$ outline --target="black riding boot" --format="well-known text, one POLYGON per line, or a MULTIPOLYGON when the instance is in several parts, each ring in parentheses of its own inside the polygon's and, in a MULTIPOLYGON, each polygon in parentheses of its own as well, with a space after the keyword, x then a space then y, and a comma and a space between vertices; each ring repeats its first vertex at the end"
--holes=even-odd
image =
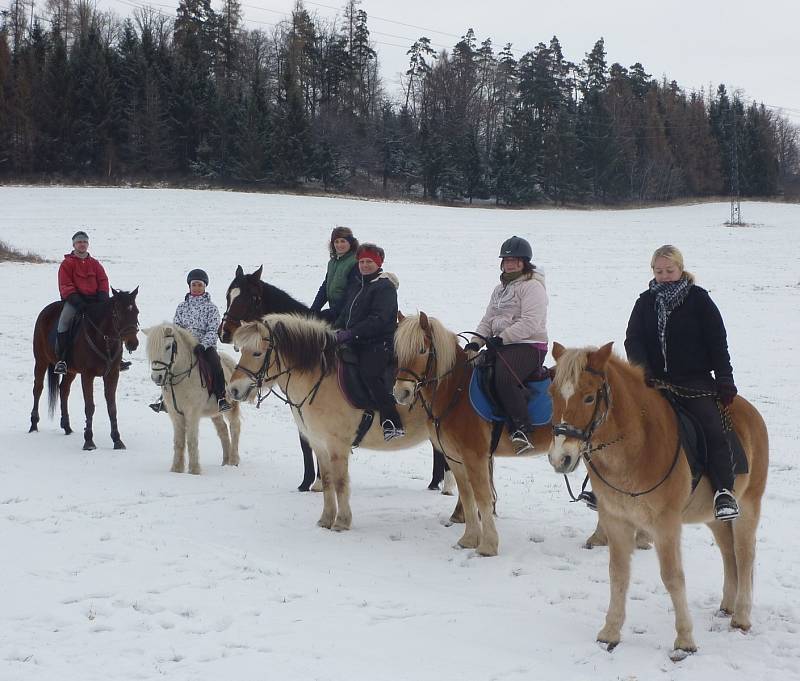
POLYGON ((205 349, 205 355, 207 362, 212 369, 214 374, 213 383, 213 391, 218 402, 218 408, 220 413, 230 410, 232 408, 226 397, 226 386, 221 361, 216 349, 212 346, 205 349))
POLYGON ((65 332, 57 332, 56 354, 58 355, 58 360, 54 367, 54 374, 67 374, 67 365, 66 361, 69 348, 69 331, 65 332))

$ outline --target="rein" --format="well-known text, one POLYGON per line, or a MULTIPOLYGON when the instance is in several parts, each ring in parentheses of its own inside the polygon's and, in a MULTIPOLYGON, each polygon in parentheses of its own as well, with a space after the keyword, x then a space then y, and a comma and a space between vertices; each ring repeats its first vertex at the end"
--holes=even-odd
POLYGON ((99 358, 103 360, 106 366, 102 376, 107 376, 114 364, 121 358, 123 350, 123 343, 122 338, 125 333, 131 331, 138 331, 138 324, 132 324, 120 329, 117 323, 118 319, 118 315, 112 304, 112 312, 111 319, 113 331, 117 335, 110 335, 105 333, 88 315, 84 314, 84 320, 105 342, 105 352, 98 347, 90 335, 88 327, 84 326, 84 336, 88 346, 99 358), (118 343, 119 347, 112 353, 112 347, 116 347, 118 343))

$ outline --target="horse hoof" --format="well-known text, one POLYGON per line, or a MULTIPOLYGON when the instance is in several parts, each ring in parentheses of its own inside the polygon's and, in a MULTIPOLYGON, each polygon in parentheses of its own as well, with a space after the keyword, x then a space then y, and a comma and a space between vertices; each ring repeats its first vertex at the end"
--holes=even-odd
POLYGON ((96 445, 91 441, 86 441, 83 446, 82 449, 85 451, 89 451, 96 450, 96 445))
POLYGON ((427 486, 428 491, 429 490, 434 491, 439 491, 440 488, 438 483, 432 482, 427 486))
POLYGON ((65 435, 69 435, 73 433, 73 430, 69 427, 65 427, 67 428, 64 428, 65 435))
POLYGON ((331 529, 334 520, 330 519, 321 518, 317 521, 317 525, 322 528, 327 529, 331 529))
POLYGON ((31 425, 28 432, 30 433, 33 432, 38 432, 38 428, 36 424, 31 424, 31 425))
POLYGON ((305 483, 303 483, 297 487, 298 491, 302 492, 306 492, 310 491, 310 485, 305 483))
POLYGON ((722 618, 726 619, 732 617, 733 613, 732 611, 721 607, 715 612, 714 616, 718 618, 722 618))
POLYGON ((682 648, 677 648, 671 651, 669 655, 670 660, 677 663, 686 659, 690 655, 696 652, 696 647, 692 649, 682 648))
POLYGON ((201 474, 201 470, 200 466, 195 466, 197 467, 190 467, 189 471, 188 472, 193 475, 197 475, 201 474))
POLYGON ((751 628, 751 623, 748 621, 741 621, 736 619, 735 614, 730 624, 731 628, 740 630, 744 632, 748 632, 751 628))
POLYGON ((126 448, 125 444, 120 440, 119 440, 114 443, 114 449, 117 450, 125 450, 126 448))

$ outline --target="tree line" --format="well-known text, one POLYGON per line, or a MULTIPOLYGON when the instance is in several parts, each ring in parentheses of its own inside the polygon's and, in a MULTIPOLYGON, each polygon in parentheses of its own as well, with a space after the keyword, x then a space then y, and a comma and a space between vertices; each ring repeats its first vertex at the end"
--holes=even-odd
POLYGON ((348 0, 340 18, 325 21, 311 15, 298 0, 291 17, 269 30, 247 28, 239 0, 223 0, 221 11, 213 11, 209 0, 180 0, 175 16, 138 4, 129 18, 99 12, 89 0, 49 0, 42 16, 30 0, 13 0, 0 17, 0 179, 55 178, 82 181, 166 180, 183 183, 198 178, 229 185, 297 187, 307 185, 362 194, 402 195, 453 201, 489 200, 506 205, 639 202, 717 195, 776 196, 800 171, 800 138, 797 127, 762 104, 750 103, 721 85, 713 92, 687 92, 674 81, 654 79, 641 64, 608 66, 604 41, 601 37, 578 64, 567 60, 556 36, 517 57, 510 43, 498 51, 488 38, 479 43, 472 28, 450 50, 437 52, 426 36, 412 43, 401 92, 389 93, 381 80, 378 56, 359 0, 348 0))

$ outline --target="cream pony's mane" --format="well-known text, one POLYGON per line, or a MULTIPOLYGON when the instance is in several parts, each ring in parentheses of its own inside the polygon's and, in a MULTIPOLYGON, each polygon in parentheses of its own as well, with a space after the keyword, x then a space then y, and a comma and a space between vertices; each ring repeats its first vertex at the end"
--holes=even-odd
POLYGON ((154 326, 147 330, 147 338, 146 351, 148 360, 152 361, 159 358, 165 339, 169 337, 174 337, 178 339, 179 344, 186 346, 190 351, 197 342, 193 335, 187 330, 173 323, 164 322, 164 323, 154 326), (168 328, 172 333, 167 334, 168 328))
MULTIPOLYGON (((395 336, 395 351, 397 355, 399 368, 406 367, 411 365, 425 343, 425 331, 421 328, 419 315, 411 315, 403 319, 398 326, 395 336)), ((445 327, 437 318, 428 317, 437 363, 436 368, 437 373, 441 375, 449 371, 455 366, 458 344, 456 335, 445 327)))

